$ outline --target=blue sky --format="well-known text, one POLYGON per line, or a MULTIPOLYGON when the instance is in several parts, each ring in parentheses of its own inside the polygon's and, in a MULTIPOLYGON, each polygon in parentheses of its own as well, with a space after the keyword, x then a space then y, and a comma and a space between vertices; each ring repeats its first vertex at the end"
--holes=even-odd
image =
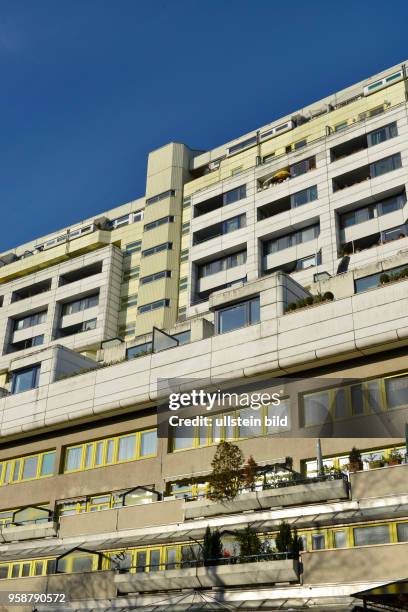
POLYGON ((405 1, 349 0, 338 3, 316 0, 284 2, 273 0, 119 0, 19 0, 15 2, 0 0, 0 161, 0 206, 3 222, 0 234, 0 251, 144 195, 147 152, 172 140, 200 149, 211 148, 407 58, 408 50, 406 31, 408 5, 405 1))

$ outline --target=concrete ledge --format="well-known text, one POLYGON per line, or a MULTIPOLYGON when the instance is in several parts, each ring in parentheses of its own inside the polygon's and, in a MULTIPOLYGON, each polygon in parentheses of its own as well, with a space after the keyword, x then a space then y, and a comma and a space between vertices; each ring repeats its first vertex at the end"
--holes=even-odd
POLYGON ((318 482, 314 482, 289 486, 280 488, 242 494, 233 500, 224 502, 216 502, 206 499, 202 499, 185 503, 185 519, 191 519, 226 514, 231 514, 251 510, 260 510, 284 506, 301 505, 337 499, 348 499, 348 489, 347 482, 341 479, 318 482))
POLYGON ((233 586, 271 584, 285 582, 298 582, 299 576, 298 560, 290 559, 263 561, 251 563, 168 570, 136 574, 119 574, 115 576, 115 583, 119 593, 143 592, 192 588, 206 588, 218 586, 233 586))
POLYGON ((0 538, 3 542, 8 542, 28 540, 52 537, 57 536, 57 523, 51 521, 46 523, 31 524, 5 527, 1 529, 0 538))

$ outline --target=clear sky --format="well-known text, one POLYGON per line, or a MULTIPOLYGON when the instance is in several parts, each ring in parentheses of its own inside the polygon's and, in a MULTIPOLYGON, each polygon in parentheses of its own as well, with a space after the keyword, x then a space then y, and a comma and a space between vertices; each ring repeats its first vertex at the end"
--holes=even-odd
POLYGON ((147 152, 173 140, 201 149, 211 148, 408 58, 408 3, 404 0, 283 1, 269 0, 43 0, 0 0, 0 206, 1 212, 0 251, 144 195, 147 152))

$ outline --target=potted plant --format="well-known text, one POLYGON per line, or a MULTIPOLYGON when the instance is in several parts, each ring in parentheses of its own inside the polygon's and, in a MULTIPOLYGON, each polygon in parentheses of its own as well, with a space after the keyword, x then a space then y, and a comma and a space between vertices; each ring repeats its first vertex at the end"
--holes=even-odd
POLYGON ((392 449, 389 458, 388 463, 390 466, 395 465, 401 464, 402 462, 402 457, 400 452, 395 449, 392 449))
POLYGON ((359 471, 363 469, 363 464, 360 451, 355 447, 353 447, 349 455, 349 471, 351 472, 355 472, 359 471))
POLYGON ((369 469, 376 469, 382 467, 384 467, 384 463, 383 456, 379 457, 375 454, 371 454, 368 458, 369 469))

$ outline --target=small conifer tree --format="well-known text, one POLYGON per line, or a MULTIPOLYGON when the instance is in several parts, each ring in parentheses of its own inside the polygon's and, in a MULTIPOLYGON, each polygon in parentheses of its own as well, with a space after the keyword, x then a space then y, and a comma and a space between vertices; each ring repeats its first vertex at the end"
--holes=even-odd
POLYGON ((239 447, 226 441, 221 441, 218 446, 211 464, 212 468, 212 472, 209 478, 209 483, 210 487, 209 498, 216 500, 231 500, 235 498, 238 493, 243 481, 242 469, 243 459, 243 455, 239 447))

